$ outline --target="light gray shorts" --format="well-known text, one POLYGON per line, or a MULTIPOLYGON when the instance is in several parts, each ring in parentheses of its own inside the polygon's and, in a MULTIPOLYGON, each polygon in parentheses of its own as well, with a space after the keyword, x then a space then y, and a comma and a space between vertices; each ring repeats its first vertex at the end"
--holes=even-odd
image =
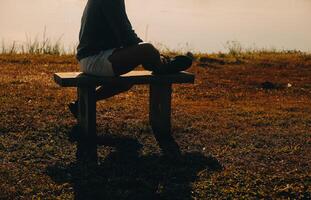
POLYGON ((80 71, 86 74, 97 76, 114 76, 113 67, 112 69, 112 64, 108 59, 111 54, 112 56, 112 54, 115 49, 111 49, 109 50, 101 51, 100 53, 95 55, 84 58, 83 59, 79 61, 80 71))

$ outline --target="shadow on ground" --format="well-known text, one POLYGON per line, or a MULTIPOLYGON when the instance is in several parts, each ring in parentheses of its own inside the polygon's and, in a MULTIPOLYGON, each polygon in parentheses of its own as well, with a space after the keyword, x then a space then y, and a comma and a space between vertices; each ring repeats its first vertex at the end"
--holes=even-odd
POLYGON ((105 146, 113 147, 116 151, 111 151, 108 156, 101 160, 96 164, 88 165, 78 162, 72 163, 66 166, 62 164, 58 164, 48 167, 47 173, 56 183, 69 183, 73 185, 75 199, 191 199, 192 194, 191 185, 196 179, 199 172, 207 170, 209 174, 222 169, 220 163, 214 157, 206 157, 200 153, 190 153, 184 154, 178 161, 166 158, 159 155, 140 155, 139 152, 142 146, 138 141, 132 138, 109 136, 98 136, 98 146, 104 145, 105 146))

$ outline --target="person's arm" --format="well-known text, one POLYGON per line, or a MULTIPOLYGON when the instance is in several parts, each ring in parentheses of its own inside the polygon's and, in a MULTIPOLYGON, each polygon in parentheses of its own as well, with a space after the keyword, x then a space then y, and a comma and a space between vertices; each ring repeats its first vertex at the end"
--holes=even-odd
POLYGON ((122 14, 126 19, 126 21, 128 29, 128 37, 125 41, 126 44, 130 45, 137 44, 141 42, 143 42, 143 40, 137 36, 137 35, 132 27, 130 20, 128 18, 128 14, 127 16, 124 0, 121 1, 122 5, 122 14))
POLYGON ((143 41, 137 36, 137 35, 133 29, 131 24, 127 16, 127 14, 125 8, 124 0, 104 0, 103 12, 109 24, 119 39, 123 47, 124 46, 131 46, 139 43, 143 41))

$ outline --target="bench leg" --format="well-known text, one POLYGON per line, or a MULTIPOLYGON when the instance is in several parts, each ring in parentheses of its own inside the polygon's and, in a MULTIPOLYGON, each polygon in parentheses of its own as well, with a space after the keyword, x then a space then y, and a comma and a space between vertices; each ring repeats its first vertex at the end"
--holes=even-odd
POLYGON ((149 107, 150 105, 149 114, 149 120, 154 134, 156 138, 167 135, 167 134, 171 134, 171 101, 172 85, 170 84, 151 84, 150 87, 150 92, 149 107))
POLYGON ((88 87, 78 87, 78 99, 79 109, 78 120, 79 126, 81 130, 81 136, 78 142, 77 151, 77 159, 81 161, 92 161, 97 162, 97 155, 96 132, 96 100, 95 96, 96 86, 90 86, 88 87))

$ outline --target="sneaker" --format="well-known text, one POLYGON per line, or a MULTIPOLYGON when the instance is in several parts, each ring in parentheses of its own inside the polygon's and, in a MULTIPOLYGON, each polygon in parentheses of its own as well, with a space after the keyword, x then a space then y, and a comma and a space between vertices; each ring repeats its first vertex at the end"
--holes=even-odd
POLYGON ((187 56, 180 55, 173 58, 164 57, 163 59, 165 64, 153 71, 153 74, 157 74, 161 75, 166 74, 172 74, 177 73, 181 71, 183 71, 191 67, 192 63, 192 59, 188 56, 187 56))
POLYGON ((76 101, 69 103, 68 106, 69 109, 72 114, 75 118, 78 118, 78 102, 76 101))

